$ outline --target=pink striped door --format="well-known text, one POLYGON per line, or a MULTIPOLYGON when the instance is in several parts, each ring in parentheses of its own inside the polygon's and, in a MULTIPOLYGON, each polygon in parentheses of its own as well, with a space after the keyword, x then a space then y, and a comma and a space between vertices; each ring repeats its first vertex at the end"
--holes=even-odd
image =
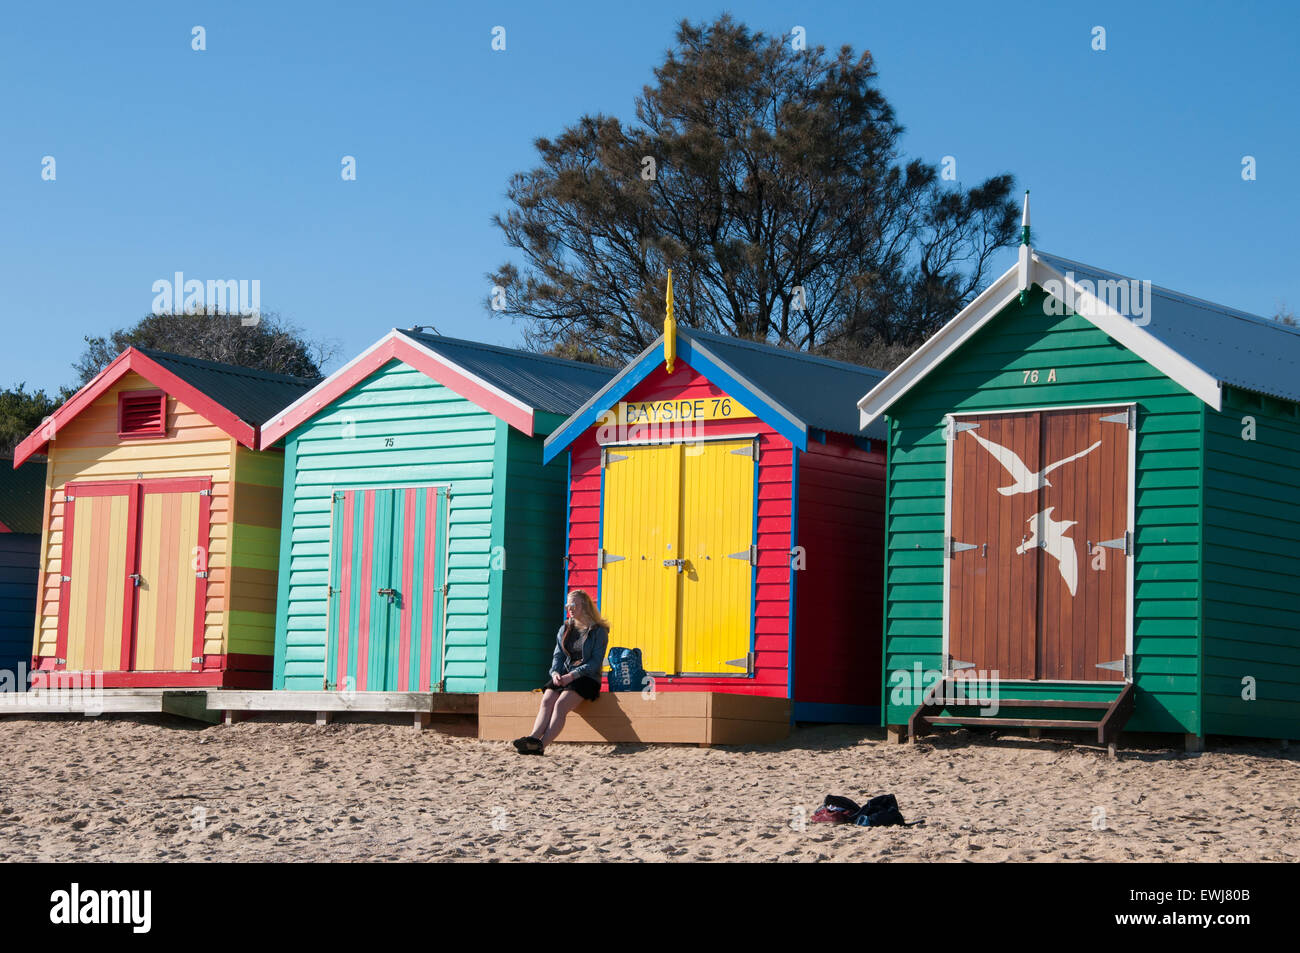
POLYGON ((330 618, 326 665, 326 688, 361 691, 430 691, 439 677, 442 621, 445 535, 441 515, 445 497, 436 487, 419 487, 345 490, 334 493, 330 594, 330 618))

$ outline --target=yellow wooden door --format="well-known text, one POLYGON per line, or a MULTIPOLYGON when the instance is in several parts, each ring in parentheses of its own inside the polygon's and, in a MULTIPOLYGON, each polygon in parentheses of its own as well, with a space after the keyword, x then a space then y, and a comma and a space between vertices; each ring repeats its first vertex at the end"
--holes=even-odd
POLYGON ((678 575, 676 566, 664 563, 680 558, 680 501, 683 446, 675 445, 609 448, 605 450, 601 586, 600 591, 601 611, 610 625, 610 645, 642 649, 642 664, 647 672, 669 674, 677 673, 677 619, 678 575))
POLYGON ((751 559, 754 536, 754 440, 750 439, 708 441, 685 448, 683 461, 681 535, 684 566, 680 578, 678 617, 680 672, 688 674, 744 674, 748 672, 753 577, 751 559))
POLYGON ((123 670, 123 629, 130 606, 127 599, 130 530, 133 514, 131 487, 71 488, 64 519, 71 528, 63 559, 61 638, 66 669, 83 672, 123 670))
POLYGON ((146 490, 141 504, 139 577, 137 599, 134 671, 191 671, 194 653, 196 610, 199 582, 194 556, 199 545, 201 497, 197 491, 177 492, 153 492, 146 490))

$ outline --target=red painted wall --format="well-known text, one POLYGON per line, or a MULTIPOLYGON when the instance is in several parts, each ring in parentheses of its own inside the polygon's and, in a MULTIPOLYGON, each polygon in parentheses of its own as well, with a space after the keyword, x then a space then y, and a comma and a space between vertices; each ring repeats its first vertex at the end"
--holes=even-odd
POLYGON ((795 700, 809 702, 878 706, 880 702, 881 635, 883 584, 885 459, 881 442, 874 443, 870 454, 845 435, 828 434, 826 445, 812 440, 799 462, 798 544, 806 551, 806 569, 796 572, 796 617, 795 700))
MULTIPOLYGON (((707 421, 700 425, 703 435, 760 434, 758 501, 758 566, 755 594, 755 678, 657 678, 656 690, 716 691, 786 697, 788 672, 792 477, 793 449, 788 441, 756 417, 732 421, 707 421)), ((591 428, 571 444, 571 493, 569 519, 569 588, 583 588, 597 595, 601 476, 597 428, 591 428)), ((694 399, 728 395, 679 359, 671 376, 661 366, 623 399, 627 400, 694 399)), ((610 647, 619 646, 618 620, 611 618, 610 647)))

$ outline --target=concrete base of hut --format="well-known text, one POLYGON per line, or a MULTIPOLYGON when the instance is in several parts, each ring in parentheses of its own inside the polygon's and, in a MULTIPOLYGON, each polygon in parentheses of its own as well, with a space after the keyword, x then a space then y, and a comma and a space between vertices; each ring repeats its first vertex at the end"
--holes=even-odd
MULTIPOLYGON (((789 699, 710 692, 660 692, 647 699, 637 692, 625 693, 604 692, 593 702, 582 702, 570 716, 556 741, 596 743, 672 743, 700 745, 774 743, 789 737, 791 714, 789 699)), ((512 740, 531 733, 541 700, 541 692, 507 692, 480 694, 478 712, 479 738, 485 740, 512 740)))

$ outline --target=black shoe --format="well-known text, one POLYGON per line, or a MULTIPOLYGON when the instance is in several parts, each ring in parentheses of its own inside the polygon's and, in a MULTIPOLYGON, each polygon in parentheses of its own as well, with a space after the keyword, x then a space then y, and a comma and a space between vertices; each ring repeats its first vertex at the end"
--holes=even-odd
POLYGON ((543 747, 540 740, 532 736, 524 736, 512 742, 520 754, 530 754, 541 755, 543 752, 543 747))

